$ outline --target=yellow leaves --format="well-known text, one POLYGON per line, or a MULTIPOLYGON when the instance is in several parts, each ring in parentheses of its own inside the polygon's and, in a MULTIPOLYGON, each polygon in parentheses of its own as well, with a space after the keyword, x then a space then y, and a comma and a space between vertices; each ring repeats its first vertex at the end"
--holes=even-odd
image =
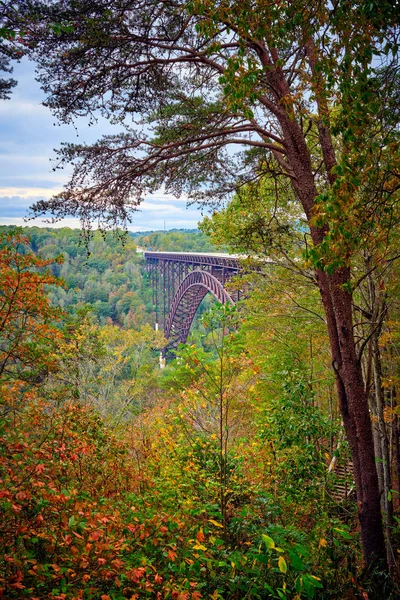
POLYGON ((215 526, 221 528, 223 528, 223 525, 220 523, 212 519, 209 519, 208 521, 215 526))
POLYGON ((193 550, 200 550, 205 551, 208 549, 205 546, 197 543, 193 546, 193 550))
POLYGON ((319 541, 319 548, 325 548, 327 545, 327 540, 325 538, 321 538, 319 541))

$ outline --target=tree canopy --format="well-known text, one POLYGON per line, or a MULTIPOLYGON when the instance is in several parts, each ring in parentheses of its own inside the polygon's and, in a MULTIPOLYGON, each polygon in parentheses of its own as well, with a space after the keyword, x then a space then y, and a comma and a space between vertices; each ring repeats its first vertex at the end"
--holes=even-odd
MULTIPOLYGON (((107 136, 94 145, 65 145, 59 159, 76 164, 70 187, 56 199, 35 205, 37 213, 49 209, 56 215, 76 214, 87 220, 90 214, 106 221, 106 216, 124 220, 146 192, 164 185, 175 194, 188 193, 190 198, 215 202, 240 185, 264 174, 288 177, 301 198, 312 184, 312 197, 329 182, 342 181, 343 169, 357 171, 370 153, 376 157, 377 144, 386 159, 396 123, 393 119, 397 85, 397 34, 398 8, 391 2, 326 2, 309 5, 301 0, 294 2, 162 1, 116 2, 65 1, 48 3, 24 2, 31 28, 24 38, 25 46, 32 47, 40 69, 40 79, 47 95, 46 103, 63 122, 85 114, 95 119, 98 111, 123 128, 124 133, 107 136), (302 161, 306 160, 311 181, 306 179, 302 161), (288 120, 297 123, 293 129, 288 120)), ((303 201, 305 211, 310 213, 313 202, 303 201)))

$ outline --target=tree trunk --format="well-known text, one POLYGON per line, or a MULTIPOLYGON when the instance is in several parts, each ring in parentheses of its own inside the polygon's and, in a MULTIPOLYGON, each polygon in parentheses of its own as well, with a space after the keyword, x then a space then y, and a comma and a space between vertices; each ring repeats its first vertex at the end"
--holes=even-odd
POLYGON ((397 475, 397 491, 400 496, 400 430, 399 419, 397 414, 394 419, 393 426, 394 445, 395 451, 396 477, 397 475))
MULTIPOLYGON (((370 402, 370 406, 371 412, 373 417, 372 426, 374 445, 374 452, 376 461, 376 465, 378 480, 379 489, 381 497, 382 498, 384 491, 384 484, 383 463, 382 448, 381 448, 379 427, 376 403, 375 399, 374 394, 371 394, 370 402)), ((383 511, 384 508, 381 500, 381 507, 383 511)))
MULTIPOLYGON (((352 297, 349 291, 350 273, 349 268, 338 268, 331 274, 318 270, 316 274, 326 316, 332 356, 332 364, 335 370, 337 390, 340 408, 353 462, 362 544, 365 561, 369 567, 379 562, 380 567, 385 569, 387 565, 380 501, 380 494, 374 454, 374 447, 367 393, 365 392, 361 363, 357 356, 354 337, 352 310, 352 297)), ((315 247, 318 247, 324 238, 326 230, 309 226, 315 247)), ((310 221, 312 217, 314 202, 309 198, 302 203, 310 221)), ((307 186, 296 186, 298 193, 304 195, 305 190, 311 191, 310 180, 307 186)))
MULTIPOLYGON (((362 542, 364 557, 368 567, 378 563, 381 568, 387 568, 386 555, 380 504, 380 496, 375 462, 373 440, 367 395, 364 386, 361 363, 357 356, 354 337, 352 310, 352 297, 350 291, 350 269, 345 267, 336 269, 333 273, 317 270, 316 276, 326 315, 340 408, 353 462, 362 542)), ((292 173, 292 184, 305 212, 314 246, 319 247, 329 230, 329 223, 322 228, 314 226, 315 203, 318 193, 315 183, 310 154, 302 129, 297 122, 292 108, 286 104, 286 110, 280 108, 276 115, 279 121, 285 142, 286 160, 292 173)), ((335 176, 332 172, 334 161, 333 147, 329 132, 324 128, 320 135, 320 142, 329 182, 334 184, 335 176)), ((270 72, 269 76, 270 84, 275 93, 277 105, 282 107, 281 100, 290 94, 289 86, 282 71, 278 69, 270 72)), ((272 66, 269 58, 264 56, 265 67, 272 66)))
POLYGON ((329 312, 333 313, 334 323, 330 323, 330 328, 337 339, 332 352, 340 397, 342 414, 353 460, 358 507, 358 512, 361 528, 361 538, 366 562, 370 565, 377 561, 387 565, 380 506, 380 495, 375 460, 372 431, 367 397, 365 392, 361 366, 356 353, 353 330, 351 294, 342 286, 349 281, 349 271, 344 268, 338 270, 331 275, 326 275, 332 300, 332 308, 329 312))
POLYGON ((384 396, 382 386, 382 373, 381 360, 378 342, 378 336, 374 333, 373 340, 373 359, 374 381, 376 405, 378 421, 378 427, 382 461, 383 481, 383 495, 382 499, 383 509, 386 514, 388 529, 393 525, 393 504, 390 498, 390 490, 392 489, 391 468, 391 461, 390 457, 388 436, 384 419, 384 396))

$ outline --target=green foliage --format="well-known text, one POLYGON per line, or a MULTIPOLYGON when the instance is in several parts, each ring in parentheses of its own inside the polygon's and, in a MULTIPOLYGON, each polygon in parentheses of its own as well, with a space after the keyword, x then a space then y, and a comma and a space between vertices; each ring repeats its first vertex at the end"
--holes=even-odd
POLYGON ((290 188, 283 186, 277 187, 276 183, 265 179, 245 186, 238 192, 224 209, 214 213, 211 217, 205 217, 199 226, 211 239, 214 243, 228 247, 230 251, 246 255, 252 255, 272 257, 295 253, 301 248, 304 242, 304 230, 303 215, 293 200, 290 188))
POLYGON ((153 232, 146 234, 136 234, 134 238, 135 242, 138 246, 144 247, 148 250, 159 251, 188 252, 215 252, 216 250, 209 238, 201 232, 196 230, 174 230, 163 232, 153 232))
MULTIPOLYGON (((53 305, 58 306, 70 312, 77 312, 86 306, 91 308, 91 312, 100 324, 113 323, 126 328, 130 327, 139 328, 146 322, 152 322, 153 309, 150 289, 146 286, 146 279, 142 271, 142 257, 136 253, 136 246, 128 235, 121 240, 116 235, 110 234, 103 236, 97 231, 86 246, 79 230, 29 227, 23 230, 30 240, 31 247, 35 254, 49 260, 54 260, 57 256, 62 256, 62 262, 51 266, 53 274, 64 281, 65 286, 51 289, 48 295, 53 305)), ((2 231, 8 231, 8 227, 3 227, 2 231)))
MULTIPOLYGON (((268 267, 262 278, 255 279, 257 292, 239 308, 219 305, 202 315, 201 344, 181 346, 176 360, 157 372, 156 351, 165 344, 161 334, 145 324, 129 331, 109 323, 99 327, 86 308, 64 317, 56 328, 51 321, 55 315, 40 285, 24 298, 25 308, 34 303, 36 324, 29 332, 30 342, 39 348, 38 360, 47 370, 41 381, 25 381, 19 373, 0 379, 0 497, 1 559, 0 590, 7 599, 40 598, 51 600, 115 600, 149 598, 184 600, 242 600, 246 598, 290 600, 354 598, 376 587, 373 573, 363 578, 354 505, 337 503, 330 496, 326 473, 331 450, 340 435, 340 424, 328 403, 332 377, 327 372, 326 342, 313 287, 299 279, 288 298, 284 284, 289 272, 268 267), (52 343, 37 344, 45 321, 52 343), (267 318, 259 309, 268 305, 267 318)), ((37 270, 51 265, 34 257, 25 243, 14 245, 10 237, 2 247, 3 254, 13 254, 15 264, 28 264, 28 272, 42 284, 55 282, 37 270)), ((12 272, 0 279, 2 299, 12 272)), ((59 248, 50 235, 49 257, 59 248)), ((109 267, 97 261, 97 274, 106 273, 109 267)), ((398 596, 387 584, 385 595, 392 600, 398 596)), ((18 317, 10 315, 9 328, 18 326, 18 317)), ((395 330, 388 343, 397 344, 395 330)))

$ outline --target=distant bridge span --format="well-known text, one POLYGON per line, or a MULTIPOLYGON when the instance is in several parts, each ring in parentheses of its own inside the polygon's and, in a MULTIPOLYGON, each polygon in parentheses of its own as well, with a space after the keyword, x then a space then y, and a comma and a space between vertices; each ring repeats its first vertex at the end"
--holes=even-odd
POLYGON ((179 344, 186 342, 190 328, 200 303, 209 292, 222 304, 229 303, 233 305, 240 299, 240 292, 229 293, 225 288, 226 282, 240 271, 239 257, 234 255, 211 253, 186 253, 145 251, 144 255, 147 265, 153 296, 153 304, 156 314, 156 326, 163 329, 168 342, 164 353, 174 354, 179 344))

